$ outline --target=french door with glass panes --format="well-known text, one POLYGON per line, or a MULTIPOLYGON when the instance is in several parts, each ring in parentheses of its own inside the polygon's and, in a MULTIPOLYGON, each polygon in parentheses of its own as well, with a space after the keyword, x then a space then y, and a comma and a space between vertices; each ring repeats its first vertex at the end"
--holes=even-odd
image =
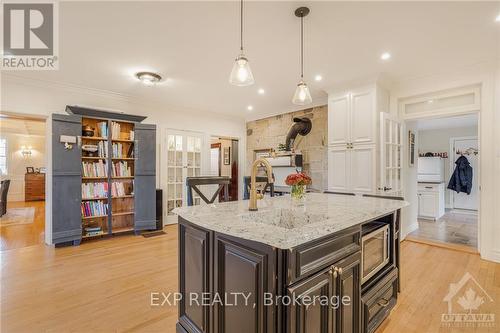
MULTIPOLYGON (((172 215, 172 210, 177 207, 181 207, 187 204, 186 177, 200 176, 202 168, 202 147, 203 135, 200 133, 196 133, 184 131, 167 130, 166 140, 167 142, 167 183, 166 196, 167 215, 172 215)), ((193 192, 193 201, 196 206, 200 203, 200 197, 193 192)))
POLYGON ((397 117, 393 116, 388 113, 382 112, 380 115, 380 148, 380 185, 378 188, 378 192, 385 195, 398 196, 402 196, 402 148, 403 136, 402 124, 397 117))

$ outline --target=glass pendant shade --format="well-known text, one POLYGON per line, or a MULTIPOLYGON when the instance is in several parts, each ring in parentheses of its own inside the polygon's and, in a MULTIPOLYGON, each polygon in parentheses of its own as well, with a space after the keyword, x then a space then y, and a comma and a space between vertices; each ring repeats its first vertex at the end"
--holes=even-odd
POLYGON ((292 100, 292 103, 298 105, 306 105, 312 103, 312 99, 307 84, 301 80, 297 86, 295 93, 292 100))
POLYGON ((240 86, 248 86, 254 84, 254 78, 247 58, 241 53, 236 59, 234 64, 229 78, 229 82, 233 85, 240 86))

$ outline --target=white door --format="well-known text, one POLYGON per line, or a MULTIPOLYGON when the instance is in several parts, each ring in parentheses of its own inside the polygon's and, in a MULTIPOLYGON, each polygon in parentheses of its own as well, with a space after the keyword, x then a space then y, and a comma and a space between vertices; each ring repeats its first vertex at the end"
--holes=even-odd
POLYGON ((459 151, 464 152, 469 149, 469 153, 464 155, 468 160, 473 171, 473 176, 472 189, 470 195, 463 193, 457 193, 453 191, 453 196, 452 200, 453 208, 459 209, 474 210, 478 210, 478 201, 479 179, 479 167, 478 163, 479 155, 474 154, 471 150, 478 150, 478 141, 476 137, 471 138, 459 138, 453 139, 453 148, 452 161, 453 164, 449 174, 452 175, 455 168, 454 162, 461 156, 455 152, 459 151))
POLYGON ((330 145, 338 145, 347 144, 349 140, 349 94, 347 94, 335 98, 329 99, 328 106, 328 141, 330 145))
POLYGON ((350 105, 350 143, 356 144, 365 143, 363 144, 375 143, 376 127, 375 101, 373 89, 356 92, 356 91, 351 94, 350 105))
MULTIPOLYGON (((168 130, 166 135, 167 147, 167 184, 165 196, 167 205, 167 215, 171 215, 174 208, 187 205, 186 190, 186 177, 195 176, 200 176, 202 168, 202 143, 203 135, 200 133, 172 130, 168 130)), ((194 192, 193 199, 195 205, 200 203, 200 198, 194 192)))
POLYGON ((352 192, 359 193, 374 193, 376 186, 376 175, 375 168, 376 159, 375 146, 371 145, 355 145, 350 151, 350 187, 352 192))
POLYGON ((402 194, 402 123, 395 117, 387 113, 383 112, 380 115, 380 178, 378 190, 380 194, 396 196, 401 196, 402 194))
POLYGON ((349 192, 350 184, 349 185, 350 173, 350 150, 345 146, 340 147, 330 147, 328 150, 328 189, 331 191, 345 192, 349 192))

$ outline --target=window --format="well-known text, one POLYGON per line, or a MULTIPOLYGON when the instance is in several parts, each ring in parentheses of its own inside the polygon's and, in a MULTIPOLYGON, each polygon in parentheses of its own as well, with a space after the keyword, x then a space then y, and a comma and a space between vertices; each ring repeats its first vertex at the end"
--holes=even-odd
POLYGON ((7 173, 7 143, 6 139, 0 138, 0 175, 6 175, 7 173))

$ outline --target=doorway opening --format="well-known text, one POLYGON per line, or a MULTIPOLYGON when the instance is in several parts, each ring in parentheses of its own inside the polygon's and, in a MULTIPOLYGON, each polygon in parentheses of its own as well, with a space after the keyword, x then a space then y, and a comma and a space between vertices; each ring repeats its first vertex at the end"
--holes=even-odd
MULTIPOLYGON (((213 176, 223 176, 231 178, 231 182, 228 188, 228 201, 238 201, 238 193, 239 181, 238 183, 239 173, 238 167, 239 161, 239 143, 238 139, 225 137, 212 136, 210 140, 210 174, 213 176)), ((225 194, 223 189, 219 195, 219 200, 223 200, 225 194)))
POLYGON ((415 135, 415 146, 416 190, 418 198, 418 228, 408 235, 408 239, 445 245, 455 248, 459 248, 476 252, 478 248, 478 237, 479 189, 479 163, 480 153, 478 137, 478 113, 467 115, 429 119, 423 119, 407 122, 407 127, 412 128, 415 135))
POLYGON ((0 178, 1 182, 0 189, 0 251, 7 250, 40 244, 44 243, 45 219, 45 174, 46 170, 45 137, 45 119, 41 118, 2 112, 0 116, 0 178))

